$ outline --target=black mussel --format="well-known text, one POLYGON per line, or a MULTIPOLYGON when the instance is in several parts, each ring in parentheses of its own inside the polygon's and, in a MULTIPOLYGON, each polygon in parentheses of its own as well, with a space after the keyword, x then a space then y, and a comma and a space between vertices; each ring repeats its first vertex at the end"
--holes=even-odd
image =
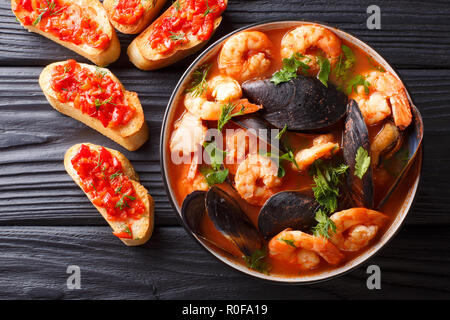
POLYGON ((370 145, 368 129, 361 113, 358 105, 353 99, 348 103, 347 110, 347 117, 345 122, 345 126, 343 138, 343 155, 345 163, 349 166, 346 182, 351 197, 354 203, 354 206, 370 208, 374 208, 374 191, 372 171, 372 166, 370 163, 368 170, 361 179, 355 175, 356 155, 360 147, 364 148, 370 154, 370 145))
POLYGON ((314 198, 298 191, 284 191, 276 194, 269 198, 261 209, 258 218, 258 227, 261 234, 267 239, 272 237, 287 228, 290 228, 306 232, 310 232, 312 227, 314 227, 317 223, 315 219, 316 212, 319 208, 319 205, 314 198))
MULTIPOLYGON (((257 229, 254 227, 235 199, 224 191, 217 187, 212 187, 208 192, 200 191, 195 191, 187 196, 184 201, 182 207, 182 217, 186 224, 195 234, 219 247, 221 247, 201 234, 200 223, 205 213, 209 216, 215 227, 223 236, 229 240, 245 255, 249 256, 257 250, 261 249, 263 244, 263 240, 257 229)), ((221 248, 226 251, 226 248, 221 248)))
POLYGON ((298 77, 287 82, 276 85, 268 79, 264 80, 256 80, 248 81, 242 84, 243 93, 252 103, 261 104, 265 107, 261 111, 262 117, 275 127, 282 129, 286 124, 288 130, 299 131, 306 131, 322 129, 331 126, 336 123, 345 115, 347 99, 346 95, 341 92, 330 82, 326 88, 317 78, 300 75, 298 77))

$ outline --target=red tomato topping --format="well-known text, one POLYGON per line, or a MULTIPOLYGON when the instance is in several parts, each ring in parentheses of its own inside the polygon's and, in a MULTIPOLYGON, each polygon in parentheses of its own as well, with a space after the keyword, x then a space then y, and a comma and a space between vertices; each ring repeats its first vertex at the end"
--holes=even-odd
POLYGON ((127 224, 123 226, 123 230, 121 231, 113 232, 113 234, 119 238, 128 239, 133 239, 133 235, 131 225, 129 224, 127 224))
MULTIPOLYGON (((141 4, 141 0, 118 0, 114 8, 114 12, 111 18, 119 23, 129 25, 133 25, 143 16, 144 10, 143 6, 141 4)), ((148 1, 150 0, 143 0, 148 1)))
POLYGON ((157 49, 159 53, 166 54, 172 51, 178 46, 187 42, 190 38, 194 37, 199 40, 204 41, 208 40, 211 36, 214 29, 214 21, 220 16, 227 6, 224 0, 177 0, 164 15, 155 22, 153 31, 149 38, 150 45, 153 49, 157 49))
POLYGON ((57 93, 58 99, 62 103, 73 102, 75 108, 79 109, 84 113, 92 117, 99 119, 105 127, 116 127, 127 124, 133 117, 135 113, 135 109, 126 102, 122 86, 103 70, 99 68, 95 73, 77 63, 76 61, 72 59, 63 64, 55 66, 53 70, 51 82, 52 89, 57 93))
POLYGON ((76 155, 72 158, 71 162, 81 181, 81 187, 89 196, 92 201, 95 205, 106 209, 109 221, 126 221, 129 219, 139 219, 145 211, 145 205, 138 196, 129 178, 124 174, 122 166, 119 160, 106 149, 101 147, 100 151, 92 150, 88 146, 83 144, 80 148, 76 155))
POLYGON ((106 35, 95 21, 91 20, 85 9, 75 4, 68 4, 59 0, 15 0, 15 6, 13 10, 24 25, 33 25, 43 31, 51 34, 63 41, 71 42, 77 45, 85 44, 98 49, 104 49, 110 44, 110 38, 106 35))

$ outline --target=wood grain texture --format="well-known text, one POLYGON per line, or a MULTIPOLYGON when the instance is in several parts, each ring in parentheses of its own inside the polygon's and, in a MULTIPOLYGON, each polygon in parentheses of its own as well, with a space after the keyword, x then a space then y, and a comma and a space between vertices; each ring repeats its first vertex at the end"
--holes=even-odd
MULTIPOLYGON (((307 1, 292 0, 278 1, 235 0, 230 2, 221 27, 213 39, 214 40, 237 28, 254 23, 277 19, 290 20, 304 20, 328 23, 351 33, 366 41, 397 66, 432 67, 440 68, 450 66, 450 53, 448 49, 450 42, 448 35, 450 28, 448 21, 450 14, 450 8, 447 1, 392 0, 380 0, 376 1, 382 12, 381 30, 368 30, 366 26, 367 14, 367 8, 374 1, 345 1, 329 0, 307 1)), ((40 36, 26 32, 15 19, 10 9, 9 1, 2 1, 0 5, 0 63, 8 65, 41 65, 71 57, 86 61, 70 51, 48 40, 43 41, 40 36)), ((119 34, 123 51, 135 36, 119 34)), ((126 67, 132 66, 123 52, 120 59, 115 65, 126 67)), ((185 67, 189 60, 178 64, 185 67)))
POLYGON ((0 242, 4 249, 0 251, 0 299, 15 298, 84 299, 118 299, 122 298, 137 299, 208 299, 212 298, 229 299, 243 298, 252 299, 338 299, 347 298, 370 299, 376 298, 397 299, 407 296, 411 298, 436 299, 450 298, 450 271, 448 267, 450 260, 450 237, 447 228, 430 228, 407 227, 378 255, 347 275, 324 283, 305 286, 282 286, 254 280, 241 274, 218 262, 191 240, 182 228, 162 227, 156 229, 151 242, 141 247, 133 248, 125 247, 111 233, 108 227, 0 227, 0 242), (367 266, 373 264, 380 266, 382 274, 382 291, 371 291, 366 288, 367 266), (81 270, 81 290, 68 290, 66 285, 67 277, 66 270, 69 265, 78 265, 81 270), (430 230, 433 236, 422 238, 416 235, 430 230), (438 247, 434 245, 436 241, 442 244, 438 247), (429 248, 422 252, 425 245, 429 248))
POLYGON ((38 35, 29 33, 16 22, 7 0, 0 4, 0 298, 129 299, 196 299, 267 299, 382 298, 389 299, 412 298, 450 298, 450 214, 450 190, 447 185, 450 178, 450 45, 450 3, 446 0, 437 1, 381 0, 375 2, 382 10, 382 30, 366 29, 367 8, 373 1, 327 0, 298 1, 232 0, 226 12, 223 23, 212 41, 235 29, 252 23, 278 19, 313 20, 331 24, 358 36, 376 49, 398 69, 423 116, 425 124, 424 157, 421 183, 414 205, 401 232, 374 258, 361 267, 342 277, 321 284, 298 287, 276 286, 251 279, 219 263, 197 245, 178 224, 175 214, 168 201, 161 178, 159 159, 159 138, 161 122, 170 94, 192 57, 164 70, 145 72, 137 70, 129 63, 125 51, 133 36, 119 35, 123 50, 121 59, 110 67, 128 89, 138 93, 151 131, 150 140, 137 152, 129 152, 86 126, 55 111, 47 102, 38 85, 38 75, 46 64, 69 58, 86 61, 74 53, 38 35), (156 202, 156 229, 152 240, 144 247, 130 248, 123 246, 80 190, 64 171, 62 160, 64 153, 71 145, 86 141, 122 151, 131 161, 156 202), (366 287, 366 266, 376 264, 382 268, 382 291, 369 291, 366 287), (73 264, 80 266, 82 271, 82 289, 73 291, 66 288, 66 267, 73 264))

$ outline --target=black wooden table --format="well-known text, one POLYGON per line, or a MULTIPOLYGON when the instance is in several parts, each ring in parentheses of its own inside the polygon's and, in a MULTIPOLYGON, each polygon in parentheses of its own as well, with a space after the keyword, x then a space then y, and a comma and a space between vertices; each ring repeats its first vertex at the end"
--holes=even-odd
POLYGON ((366 25, 368 1, 340 0, 274 1, 231 0, 214 40, 237 28, 251 23, 277 19, 307 20, 328 23, 351 33, 370 44, 398 69, 422 114, 425 122, 425 149, 421 184, 413 207, 400 233, 375 257, 359 268, 344 276, 321 284, 297 287, 280 286, 261 282, 247 277, 216 261, 193 241, 179 224, 166 196, 160 172, 159 157, 159 140, 161 121, 172 90, 192 58, 160 71, 148 72, 139 71, 128 61, 125 51, 133 37, 120 35, 123 51, 122 58, 110 67, 129 90, 138 92, 151 130, 151 139, 138 152, 129 152, 80 123, 55 111, 47 102, 38 85, 38 76, 45 65, 52 62, 72 58, 85 62, 80 56, 42 37, 27 32, 19 25, 11 11, 9 1, 2 0, 0 6, 0 298, 40 298, 89 299, 96 298, 183 299, 236 299, 395 298, 450 298, 450 145, 450 1, 403 1, 381 0, 376 1, 382 12, 381 30, 369 30, 366 25), (142 247, 128 248, 113 236, 110 229, 85 196, 66 173, 63 166, 63 154, 72 144, 88 141, 120 150, 130 159, 156 202, 156 229, 150 242, 142 247), (368 290, 366 268, 372 264, 380 265, 382 273, 382 290, 368 290), (69 290, 66 285, 68 265, 80 266, 81 273, 81 290, 69 290))

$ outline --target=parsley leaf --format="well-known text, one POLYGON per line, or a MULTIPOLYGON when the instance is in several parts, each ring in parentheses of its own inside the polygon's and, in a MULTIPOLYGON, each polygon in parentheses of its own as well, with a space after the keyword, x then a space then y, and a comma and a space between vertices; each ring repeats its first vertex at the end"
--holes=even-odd
POLYGON ((207 182, 208 186, 212 186, 216 184, 220 184, 224 182, 228 176, 229 172, 229 170, 228 169, 216 171, 210 167, 203 166, 200 169, 201 174, 204 176, 207 182))
POLYGON ((369 156, 367 151, 362 147, 360 147, 357 151, 357 153, 355 159, 356 163, 355 164, 355 168, 354 175, 362 179, 364 175, 367 171, 370 165, 371 161, 371 157, 369 156))
POLYGON ((334 70, 334 72, 337 78, 339 78, 344 79, 348 77, 349 73, 349 72, 354 66, 356 62, 356 58, 354 53, 353 52, 348 46, 342 45, 342 48, 343 54, 341 54, 334 70))
POLYGON ((276 85, 281 84, 279 83, 287 82, 294 78, 297 78, 297 74, 299 67, 304 74, 307 74, 307 70, 311 68, 307 64, 312 60, 299 53, 291 55, 291 58, 284 58, 282 62, 283 65, 281 70, 273 74, 272 78, 269 80, 276 85))
POLYGON ((266 260, 267 256, 267 251, 262 249, 261 250, 257 250, 253 252, 251 256, 245 256, 243 257, 245 262, 246 262, 247 267, 254 270, 265 274, 269 274, 270 270, 270 266, 266 260))
POLYGON ((233 104, 229 102, 226 104, 222 105, 220 119, 219 117, 218 124, 218 130, 221 131, 227 122, 233 117, 243 115, 245 107, 243 105, 241 109, 241 110, 236 113, 233 113, 233 112, 237 106, 236 104, 233 104))
POLYGON ((336 227, 335 223, 331 220, 325 212, 320 209, 316 212, 315 219, 318 223, 317 224, 313 229, 313 234, 317 237, 329 238, 334 234, 336 233, 336 227))
POLYGON ((369 90, 370 84, 366 79, 365 77, 361 75, 357 75, 349 81, 346 91, 347 95, 350 95, 354 89, 356 93, 356 90, 359 85, 365 86, 364 87, 365 93, 368 94, 369 94, 369 90))
POLYGON ((311 167, 310 172, 313 176, 314 184, 312 188, 315 197, 317 201, 327 212, 332 213, 337 209, 338 203, 338 198, 340 194, 339 187, 341 183, 341 179, 348 169, 348 166, 344 164, 334 167, 330 164, 326 163, 321 160, 316 160, 311 167))
POLYGON ((316 59, 318 66, 319 64, 320 70, 318 74, 317 77, 327 88, 328 86, 328 82, 329 76, 331 69, 331 65, 328 59, 322 56, 317 56, 316 59))
POLYGON ((188 92, 192 93, 192 96, 196 97, 200 96, 206 91, 207 87, 207 83, 206 79, 209 71, 211 67, 211 64, 207 64, 200 66, 198 69, 193 72, 192 77, 191 88, 186 90, 186 92, 188 92))
POLYGON ((280 156, 276 154, 269 152, 264 154, 262 153, 259 155, 270 158, 274 160, 278 166, 278 171, 277 175, 280 179, 281 178, 285 176, 286 172, 284 168, 281 164, 281 160, 285 160, 290 162, 294 164, 297 168, 299 168, 292 150, 290 150, 280 156))

